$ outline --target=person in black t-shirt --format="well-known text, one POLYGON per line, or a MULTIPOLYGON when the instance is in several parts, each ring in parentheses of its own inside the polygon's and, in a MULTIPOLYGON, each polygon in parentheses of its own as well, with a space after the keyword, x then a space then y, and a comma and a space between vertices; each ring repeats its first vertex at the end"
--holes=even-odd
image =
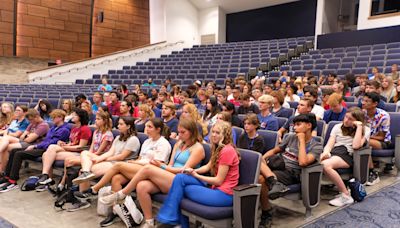
POLYGON ((247 149, 255 151, 262 153, 264 153, 264 141, 262 136, 258 135, 257 130, 259 128, 260 124, 256 114, 252 113, 253 114, 247 114, 245 118, 244 119, 244 130, 245 130, 240 136, 238 140, 237 145, 238 148, 247 149))

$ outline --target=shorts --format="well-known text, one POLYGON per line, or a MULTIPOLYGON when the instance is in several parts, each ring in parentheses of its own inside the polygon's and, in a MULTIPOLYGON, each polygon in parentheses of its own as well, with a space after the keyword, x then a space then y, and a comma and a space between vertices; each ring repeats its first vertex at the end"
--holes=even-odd
POLYGON ((293 169, 287 168, 284 170, 274 170, 273 172, 277 178, 277 180, 287 186, 300 183, 300 176, 301 170, 297 171, 293 169))
POLYGON ((19 142, 21 146, 21 149, 25 149, 31 145, 33 145, 24 141, 20 140, 20 142, 19 142))
POLYGON ((334 147, 331 151, 331 155, 333 156, 337 156, 341 158, 344 161, 351 167, 353 166, 353 156, 349 154, 348 149, 344 146, 336 146, 338 147, 334 147))
POLYGON ((392 148, 392 143, 390 142, 386 142, 380 141, 380 142, 382 149, 392 149, 393 147, 392 148))

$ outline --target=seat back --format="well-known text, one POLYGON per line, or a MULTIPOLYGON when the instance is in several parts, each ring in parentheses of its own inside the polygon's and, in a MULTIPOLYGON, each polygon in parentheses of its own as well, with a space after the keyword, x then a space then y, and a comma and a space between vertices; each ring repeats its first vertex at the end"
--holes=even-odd
POLYGON ((239 170, 240 174, 239 179, 239 185, 248 184, 254 184, 258 183, 259 173, 260 171, 261 155, 260 153, 249 150, 243 149, 238 149, 240 148, 236 149, 240 152, 241 160, 240 158, 239 170))
POLYGON ((400 135, 400 129, 399 125, 400 121, 400 112, 389 112, 390 118, 390 123, 391 141, 394 146, 395 142, 396 136, 400 135))
POLYGON ((204 143, 202 144, 204 149, 205 155, 205 157, 202 161, 201 165, 206 165, 209 161, 211 157, 211 145, 209 144, 204 143))
POLYGON ((317 136, 322 136, 326 125, 325 121, 321 120, 318 120, 317 123, 317 136))
POLYGON ((287 118, 281 117, 276 117, 278 121, 278 125, 279 129, 285 125, 288 120, 287 118))
POLYGON ((113 130, 112 131, 112 132, 114 139, 119 135, 120 135, 120 134, 119 130, 115 129, 113 130))
POLYGON ((141 145, 145 142, 144 141, 148 139, 148 136, 145 134, 141 132, 139 132, 138 131, 137 136, 139 140, 141 145))
POLYGON ((235 138, 234 142, 237 142, 240 136, 244 131, 242 128, 237 127, 233 126, 232 129, 232 131, 235 131, 236 139, 235 138))
POLYGON ((397 106, 397 104, 393 103, 385 103, 384 110, 387 112, 396 112, 397 106))
POLYGON ((330 121, 327 126, 325 131, 323 139, 324 139, 323 144, 324 147, 326 145, 328 141, 332 130, 335 125, 341 123, 341 121, 330 121))
POLYGON ((264 143, 264 147, 263 154, 272 149, 278 144, 278 137, 277 132, 268 130, 258 130, 257 133, 261 136, 263 137, 264 143))

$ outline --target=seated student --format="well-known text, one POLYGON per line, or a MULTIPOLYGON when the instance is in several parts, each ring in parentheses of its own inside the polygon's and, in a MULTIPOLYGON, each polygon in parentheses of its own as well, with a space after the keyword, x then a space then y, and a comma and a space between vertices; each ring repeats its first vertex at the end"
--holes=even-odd
POLYGON ((39 143, 47 133, 49 129, 49 125, 42 119, 39 113, 36 109, 29 109, 25 116, 30 123, 26 129, 23 134, 18 137, 9 135, 4 136, 0 140, 0 145, 1 165, 0 172, 3 177, 3 173, 6 168, 7 163, 10 151, 17 148, 26 149, 30 145, 34 143, 39 143))
POLYGON ((142 105, 139 105, 139 110, 138 117, 135 121, 135 126, 138 132, 144 132, 145 124, 148 120, 153 118, 155 117, 154 112, 150 109, 148 105, 144 104, 140 104, 142 105))
POLYGON ((178 120, 176 117, 176 107, 174 103, 167 101, 163 103, 162 110, 162 118, 164 122, 168 127, 171 133, 170 138, 174 138, 177 136, 177 132, 178 120))
POLYGON ((197 104, 196 102, 197 109, 200 115, 203 116, 207 108, 207 101, 209 98, 209 96, 204 89, 199 89, 197 92, 197 104))
POLYGON ((62 99, 62 111, 63 109, 66 113, 66 116, 64 121, 68 123, 71 121, 72 117, 73 108, 74 108, 73 104, 73 100, 71 99, 62 99))
MULTIPOLYGON (((386 98, 378 94, 381 92, 381 86, 380 82, 373 80, 371 81, 367 81, 366 84, 365 92, 368 93, 373 93, 371 92, 377 93, 380 99, 378 104, 377 107, 377 108, 382 109, 386 108, 385 107, 386 98)), ((358 101, 358 106, 359 108, 363 108, 362 105, 363 98, 360 98, 358 101)))
POLYGON ((153 98, 148 98, 147 101, 147 105, 151 108, 154 113, 155 117, 160 118, 161 118, 161 109, 160 109, 157 107, 156 106, 157 97, 151 97, 153 98))
POLYGON ((260 112, 257 116, 261 124, 260 125, 260 129, 264 130, 268 130, 277 131, 279 128, 278 120, 275 116, 271 114, 270 110, 272 106, 274 98, 270 95, 262 95, 258 100, 260 107, 259 106, 260 112))
POLYGON ((273 106, 271 110, 272 115, 273 115, 277 117, 282 117, 289 118, 293 115, 291 110, 288 108, 283 107, 284 101, 284 95, 279 91, 273 91, 269 94, 274 98, 273 105, 273 106))
POLYGON ((193 104, 185 104, 182 108, 182 113, 179 119, 188 118, 196 122, 196 125, 199 133, 202 138, 204 138, 208 133, 207 125, 204 123, 195 105, 193 104))
MULTIPOLYGON (((133 117, 121 117, 118 122, 118 127, 120 134, 115 139, 110 149, 106 152, 100 155, 97 155, 88 151, 83 151, 80 155, 82 168, 81 169, 81 175, 71 181, 75 184, 79 184, 79 190, 87 190, 90 186, 89 181, 97 177, 104 175, 113 165, 116 161, 125 161, 138 158, 140 144, 139 140, 136 136, 136 132, 133 117)), ((90 203, 86 201, 79 201, 67 211, 74 211, 86 208, 90 206, 90 203)))
POLYGON ((237 143, 237 147, 240 148, 256 151, 262 153, 264 153, 264 140, 262 136, 258 135, 257 130, 259 128, 260 124, 256 114, 247 114, 245 118, 244 119, 244 132, 240 135, 237 143))
MULTIPOLYGON (((363 98, 362 105, 366 116, 366 120, 371 130, 369 144, 373 149, 391 149, 394 145, 391 144, 390 122, 390 118, 389 114, 385 111, 377 107, 380 101, 380 94, 373 92, 367 92, 363 98)), ((373 185, 380 182, 380 178, 379 180, 378 172, 374 169, 371 157, 370 158, 370 164, 369 162, 370 171, 367 183, 367 185, 373 185)))
POLYGON ((323 152, 320 156, 320 160, 323 165, 324 174, 336 185, 341 194, 336 198, 328 202, 332 205, 339 207, 353 203, 354 201, 341 178, 336 169, 343 168, 349 168, 353 166, 353 155, 354 151, 362 147, 369 140, 370 134, 370 129, 365 124, 365 115, 363 111, 357 107, 351 107, 346 113, 343 122, 334 126, 332 130, 328 141, 323 152))
POLYGON ((40 142, 34 145, 30 145, 25 149, 13 149, 10 153, 9 160, 7 164, 6 171, 6 175, 5 180, 0 181, 0 183, 6 183, 0 188, 0 192, 7 192, 14 189, 18 188, 17 181, 19 178, 19 171, 21 167, 23 160, 28 159, 34 159, 42 156, 42 155, 47 149, 51 144, 55 144, 59 141, 67 141, 70 131, 67 123, 64 123, 64 119, 66 115, 65 111, 58 109, 56 109, 51 112, 50 116, 53 121, 54 125, 49 131, 44 139, 40 142))
POLYGON ((121 174, 126 181, 125 183, 132 179, 135 174, 145 165, 149 164, 150 160, 157 160, 164 163, 168 162, 171 150, 171 146, 168 141, 170 134, 169 128, 165 125, 161 119, 157 118, 154 118, 149 120, 146 124, 145 132, 149 138, 142 144, 140 151, 139 158, 134 160, 131 160, 127 162, 118 162, 114 164, 112 168, 107 171, 100 181, 90 188, 86 190, 80 194, 79 193, 75 194, 78 198, 91 198, 96 197, 99 190, 112 180, 113 177, 119 174, 121 174))
POLYGON ((235 86, 232 90, 232 95, 231 99, 228 95, 228 101, 232 103, 235 107, 239 107, 240 105, 239 98, 241 93, 241 89, 240 86, 235 86))
POLYGON ((110 103, 107 105, 108 109, 112 116, 119 116, 121 115, 120 111, 120 107, 121 103, 119 100, 119 93, 116 91, 111 91, 110 94, 110 103))
POLYGON ((182 224, 182 227, 188 227, 187 221, 183 221, 179 207, 182 199, 185 197, 197 203, 209 206, 225 207, 233 205, 233 188, 239 183, 239 156, 240 156, 232 144, 231 131, 231 127, 229 123, 225 122, 217 122, 212 128, 211 145, 211 158, 208 164, 196 169, 189 168, 185 170, 185 174, 177 174, 174 179, 167 197, 157 216, 157 220, 164 225, 171 226, 182 224), (203 175, 211 172, 211 176, 203 175), (211 188, 206 186, 211 184, 211 188))
POLYGON ((154 226, 154 221, 152 211, 152 207, 151 194, 161 192, 165 194, 169 192, 174 178, 178 173, 182 173, 185 168, 199 168, 201 162, 205 157, 204 147, 200 143, 202 139, 196 130, 196 122, 190 119, 181 119, 178 126, 179 138, 180 140, 175 144, 169 164, 167 165, 155 160, 150 161, 151 164, 146 165, 141 169, 138 172, 123 189, 116 176, 112 179, 113 186, 112 190, 114 194, 107 197, 100 198, 100 200, 106 204, 112 204, 116 201, 120 201, 136 189, 138 199, 146 220, 144 226, 150 227, 154 226))
MULTIPOLYGON (((297 112, 300 114, 310 114, 313 106, 313 101, 307 98, 302 98, 299 103, 297 107, 297 112)), ((292 133, 296 132, 294 130, 294 125, 293 121, 295 117, 296 116, 291 116, 293 117, 289 118, 285 125, 278 130, 278 141, 281 142, 283 135, 287 132, 292 133)), ((316 128, 312 130, 312 135, 315 136, 317 135, 317 128, 316 128)))
POLYGON ((342 103, 343 99, 341 95, 336 93, 332 93, 334 94, 330 95, 328 100, 327 103, 330 107, 330 109, 324 112, 323 120, 327 123, 328 123, 331 121, 342 121, 347 111, 347 109, 342 106, 342 103))
POLYGON ((107 78, 105 77, 103 77, 102 80, 102 84, 99 85, 97 89, 99 91, 110 91, 112 90, 112 86, 108 84, 107 78))
MULTIPOLYGON (((95 124, 96 115, 97 114, 93 113, 90 103, 87 101, 83 101, 85 102, 82 102, 80 107, 77 107, 81 109, 82 109, 87 112, 88 116, 88 121, 87 125, 89 125, 90 126, 95 124)), ((101 110, 101 106, 97 109, 100 110, 101 110)))
POLYGON ((316 128, 316 119, 314 114, 311 113, 307 114, 300 114, 293 119, 295 134, 289 134, 278 146, 264 154, 263 157, 260 170, 260 183, 262 184, 261 197, 262 214, 261 219, 260 226, 264 226, 272 221, 271 208, 268 198, 273 199, 283 196, 288 190, 287 186, 290 185, 300 183, 301 168, 310 165, 319 159, 323 149, 321 143, 313 139, 312 133, 312 129, 316 128), (267 162, 270 158, 278 153, 282 153, 282 164, 274 164, 267 162))
POLYGON ((253 113, 257 114, 260 112, 258 107, 254 104, 250 103, 250 96, 247 94, 242 94, 241 96, 240 94, 239 100, 240 104, 241 104, 238 109, 238 114, 242 114, 253 113))
POLYGON ((0 114, 0 135, 3 135, 6 130, 11 122, 14 114, 14 107, 11 103, 7 102, 3 102, 1 105, 0 114))
POLYGON ((211 126, 215 124, 216 120, 216 115, 220 110, 218 105, 217 98, 214 96, 210 96, 208 100, 207 98, 207 106, 206 111, 205 111, 203 116, 203 120, 207 125, 211 126))
POLYGON ((222 107, 222 111, 225 111, 231 114, 231 125, 234 126, 242 128, 243 127, 243 123, 241 119, 240 119, 236 113, 235 107, 231 102, 227 101, 224 101, 222 107))
MULTIPOLYGON (((231 116, 229 112, 224 111, 222 112, 221 112, 216 115, 217 117, 217 122, 221 121, 225 121, 226 122, 231 123, 231 116)), ((234 145, 236 145, 237 141, 237 138, 236 131, 232 131, 232 137, 234 145)), ((208 132, 208 136, 207 134, 204 138, 204 140, 206 143, 210 143, 211 132, 208 132)))
MULTIPOLYGON (((306 86, 304 90, 304 97, 307 98, 311 99, 314 103, 313 107, 312 108, 311 113, 314 113, 316 116, 317 120, 319 120, 323 119, 325 109, 321 106, 316 103, 318 98, 318 94, 317 89, 314 88, 310 86, 306 86)), ((297 112, 296 115, 298 114, 297 112)))
POLYGON ((23 105, 17 105, 15 108, 13 119, 8 127, 4 133, 4 136, 10 136, 18 138, 22 135, 28 126, 29 125, 29 121, 27 120, 25 116, 28 110, 27 106, 23 105))
POLYGON ((50 115, 50 114, 53 110, 53 108, 49 101, 40 99, 35 107, 35 109, 39 111, 41 117, 45 122, 50 123, 52 122, 50 115))
POLYGON ((120 115, 119 115, 120 117, 124 116, 127 117, 131 117, 133 115, 134 109, 131 102, 127 101, 124 101, 120 102, 120 105, 119 109, 120 115))
POLYGON ((94 114, 96 114, 100 106, 104 106, 106 104, 103 101, 103 97, 101 93, 99 92, 94 92, 93 97, 93 101, 92 110, 94 114))
MULTIPOLYGON (((74 124, 69 136, 69 142, 67 143, 60 141, 55 144, 50 145, 47 149, 42 156, 42 162, 43 164, 42 173, 39 177, 38 181, 39 185, 46 185, 50 184, 54 182, 50 176, 53 163, 57 160, 65 160, 67 157, 74 156, 83 150, 83 147, 87 146, 90 140, 92 132, 88 126, 88 115, 86 111, 82 109, 75 108, 73 112, 73 116, 72 121, 74 124)), ((38 188, 38 192, 41 189, 46 190, 43 188, 38 188)))

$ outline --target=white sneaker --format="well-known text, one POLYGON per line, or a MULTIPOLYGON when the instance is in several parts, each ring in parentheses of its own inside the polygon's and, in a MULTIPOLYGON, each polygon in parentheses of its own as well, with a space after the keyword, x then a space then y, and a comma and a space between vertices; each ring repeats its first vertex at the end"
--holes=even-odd
POLYGON ((342 194, 338 197, 330 201, 329 200, 329 204, 337 207, 341 207, 348 204, 352 204, 354 202, 353 198, 349 195, 347 195, 343 193, 340 193, 342 194))
POLYGON ((140 228, 155 228, 155 226, 147 222, 145 222, 141 224, 140 228))

